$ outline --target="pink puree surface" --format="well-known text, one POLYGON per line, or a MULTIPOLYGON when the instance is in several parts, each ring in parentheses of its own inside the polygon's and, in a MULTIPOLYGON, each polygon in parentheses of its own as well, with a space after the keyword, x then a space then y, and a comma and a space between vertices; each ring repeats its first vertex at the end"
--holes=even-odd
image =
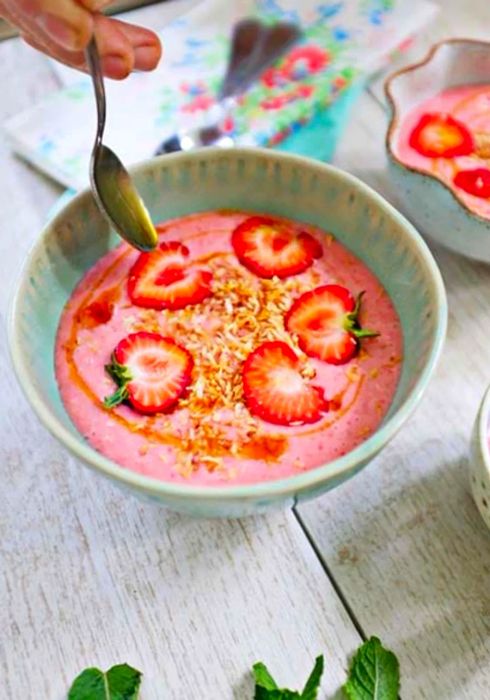
MULTIPOLYGON (((361 355, 342 367, 311 360, 318 374, 312 382, 323 387, 328 399, 343 391, 342 407, 352 404, 346 413, 331 411, 316 425, 283 428, 261 422, 263 430, 273 435, 287 435, 288 447, 276 462, 225 456, 223 468, 212 473, 201 467, 189 477, 182 476, 176 469, 174 447, 156 443, 118 423, 111 412, 90 400, 71 378, 64 347, 69 337, 75 311, 101 274, 125 252, 124 256, 94 293, 92 299, 106 289, 119 285, 122 293, 110 321, 94 328, 79 330, 74 358, 79 372, 100 401, 114 390, 114 385, 103 369, 117 343, 128 334, 128 327, 141 311, 130 304, 125 287, 128 271, 139 254, 123 244, 103 257, 81 280, 64 310, 59 327, 56 348, 56 373, 63 402, 76 427, 94 448, 124 467, 161 480, 199 485, 226 485, 250 483, 280 478, 319 466, 351 450, 376 430, 391 402, 398 382, 402 349, 402 333, 397 315, 387 294, 370 270, 337 241, 331 240, 324 248, 324 256, 314 263, 322 283, 338 283, 346 286, 355 294, 365 290, 361 321, 363 325, 381 332, 379 337, 365 341, 361 355)), ((209 212, 175 220, 163 235, 164 240, 185 240, 193 259, 214 252, 232 251, 230 238, 233 228, 250 214, 209 212), (192 237, 206 231, 204 236, 192 237)), ((176 433, 185 422, 184 411, 178 408, 170 416, 153 417, 153 428, 158 428, 160 420, 170 421, 176 433)), ((144 426, 149 419, 136 413, 127 406, 120 406, 114 412, 144 426)), ((327 240, 320 230, 304 226, 324 244, 327 240)))
POLYGON ((420 169, 436 176, 452 189, 472 211, 486 218, 490 218, 490 200, 478 198, 453 185, 453 178, 458 171, 479 168, 488 168, 488 161, 476 155, 464 156, 449 159, 443 158, 429 158, 422 155, 409 145, 410 135, 422 116, 427 113, 447 113, 467 126, 472 133, 487 133, 490 137, 490 85, 458 86, 442 92, 418 105, 405 116, 401 124, 398 140, 395 146, 395 153, 404 164, 420 169))

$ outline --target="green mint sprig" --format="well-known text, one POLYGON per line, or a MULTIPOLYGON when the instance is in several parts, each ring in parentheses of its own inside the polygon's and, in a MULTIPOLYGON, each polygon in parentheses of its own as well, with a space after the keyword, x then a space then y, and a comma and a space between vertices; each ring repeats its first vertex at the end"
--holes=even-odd
POLYGON ((112 666, 106 673, 97 668, 87 668, 75 679, 68 693, 68 700, 138 700, 142 674, 137 670, 126 664, 112 666))
MULTIPOLYGON (((384 647, 378 638, 372 637, 358 648, 350 665, 347 682, 341 687, 345 700, 398 700, 400 685, 399 663, 395 655, 384 647)), ((87 668, 73 682, 68 695, 68 700, 138 700, 142 674, 127 664, 114 666, 105 673, 96 668, 87 668)), ((264 663, 258 662, 253 667, 255 686, 254 700, 317 700, 324 668, 324 657, 320 656, 316 658, 314 667, 302 691, 295 691, 279 687, 264 663)))
POLYGON ((253 667, 253 672, 255 680, 255 691, 254 700, 316 700, 317 698, 324 666, 324 659, 322 655, 316 659, 314 668, 309 677, 302 693, 285 689, 280 689, 272 677, 266 666, 262 662, 256 663, 253 667))
POLYGON ((397 700, 400 686, 399 664, 395 655, 390 651, 384 648, 378 638, 372 637, 361 646, 354 656, 350 667, 348 680, 342 689, 347 700, 397 700))

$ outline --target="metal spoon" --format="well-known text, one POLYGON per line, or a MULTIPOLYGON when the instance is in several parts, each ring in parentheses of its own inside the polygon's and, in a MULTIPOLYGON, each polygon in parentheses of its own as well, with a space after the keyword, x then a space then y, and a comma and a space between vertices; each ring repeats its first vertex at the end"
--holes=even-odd
POLYGON ((90 176, 92 191, 99 209, 121 237, 138 250, 147 251, 154 249, 158 242, 158 236, 149 214, 127 171, 115 153, 101 142, 106 122, 106 100, 103 80, 98 51, 93 37, 86 50, 86 58, 93 82, 97 109, 97 131, 90 164, 90 176))
POLYGON ((180 131, 162 142, 155 153, 157 155, 179 151, 187 151, 199 147, 214 145, 221 147, 231 147, 235 144, 233 138, 223 132, 221 124, 226 115, 230 114, 237 105, 236 97, 246 91, 267 67, 285 53, 293 43, 299 39, 301 32, 297 26, 289 23, 278 23, 274 25, 265 25, 254 19, 246 19, 239 22, 234 29, 231 45, 231 51, 226 74, 217 97, 218 103, 213 115, 215 119, 211 123, 196 129, 180 131))

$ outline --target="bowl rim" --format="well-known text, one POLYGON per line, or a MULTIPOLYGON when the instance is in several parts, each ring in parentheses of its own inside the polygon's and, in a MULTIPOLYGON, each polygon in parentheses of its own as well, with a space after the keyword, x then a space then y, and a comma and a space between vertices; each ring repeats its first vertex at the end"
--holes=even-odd
POLYGON ((390 107, 391 115, 385 138, 385 146, 389 156, 398 166, 412 173, 434 181, 450 194, 455 203, 462 207, 466 214, 490 230, 490 220, 471 210, 463 199, 439 177, 420 168, 406 164, 394 153, 394 148, 392 144, 395 130, 400 121, 398 106, 392 90, 393 83, 407 74, 418 70, 429 64, 439 51, 447 45, 479 45, 490 51, 490 41, 459 37, 455 37, 442 40, 434 44, 420 61, 405 66, 389 75, 384 82, 384 91, 390 107))
POLYGON ((78 435, 73 435, 50 410, 45 408, 43 398, 30 380, 29 367, 24 359, 20 337, 20 309, 24 288, 28 279, 30 263, 43 244, 53 225, 77 206, 78 202, 89 195, 88 188, 79 193, 44 227, 27 254, 18 277, 9 311, 8 328, 9 345, 14 368, 23 391, 42 424, 77 458, 106 476, 131 488, 165 498, 183 501, 223 501, 286 497, 319 487, 325 482, 356 470, 359 465, 370 460, 391 440, 418 405, 433 373, 441 354, 446 334, 448 309, 445 288, 439 268, 426 243, 411 223, 377 192, 356 177, 334 166, 301 156, 273 151, 263 148, 241 148, 225 149, 208 147, 185 153, 176 153, 148 159, 131 169, 133 176, 152 167, 178 159, 183 162, 202 158, 204 152, 207 159, 213 160, 222 158, 226 154, 231 157, 275 159, 322 173, 329 172, 344 184, 369 196, 382 211, 399 222, 420 256, 421 262, 432 281, 434 293, 434 336, 428 356, 416 383, 395 413, 366 440, 343 456, 296 475, 254 483, 237 485, 197 486, 184 483, 177 484, 142 475, 137 472, 119 465, 95 450, 78 435))
POLYGON ((488 386, 483 396, 480 406, 477 420, 478 440, 480 451, 487 474, 487 475, 490 480, 490 450, 488 438, 489 434, 489 427, 488 423, 490 410, 490 386, 488 386))

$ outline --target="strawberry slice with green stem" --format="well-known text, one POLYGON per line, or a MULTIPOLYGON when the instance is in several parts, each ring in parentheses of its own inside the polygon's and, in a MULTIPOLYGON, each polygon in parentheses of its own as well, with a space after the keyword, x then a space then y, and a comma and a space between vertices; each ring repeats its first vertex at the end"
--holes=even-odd
POLYGON ((464 124, 448 114, 442 113, 427 113, 422 116, 409 137, 409 145, 420 154, 432 158, 449 158, 471 154, 475 147, 473 136, 464 124))
POLYGON ((243 387, 246 404, 252 414, 270 423, 285 426, 307 424, 317 422, 328 411, 329 405, 321 388, 313 385, 301 375, 301 362, 290 346, 281 341, 270 341, 262 344, 248 356, 243 367, 243 387))
POLYGON ((141 253, 130 271, 128 282, 128 293, 131 300, 135 305, 146 308, 175 310, 199 303, 211 295, 212 274, 208 271, 191 264, 189 260, 190 253, 187 247, 176 241, 169 241, 161 244, 157 250, 147 253, 141 253))
POLYGON ((324 285, 307 292, 294 301, 285 318, 286 330, 297 335, 299 345, 305 354, 331 364, 339 365, 348 362, 358 351, 361 339, 378 336, 377 332, 361 328, 359 321, 363 291, 355 299, 348 289, 339 285, 324 285))
POLYGON ((192 378, 193 360, 188 351, 170 339, 155 333, 140 332, 129 335, 119 342, 113 353, 111 361, 105 368, 119 387, 115 392, 104 400, 104 407, 112 408, 126 401, 138 412, 144 414, 152 414, 169 410, 184 393, 192 378))
POLYGON ((283 278, 302 273, 312 265, 315 259, 320 258, 323 253, 322 247, 316 239, 298 226, 269 217, 261 216, 253 216, 244 221, 232 232, 232 245, 239 262, 260 278, 271 278, 275 276, 283 278))

